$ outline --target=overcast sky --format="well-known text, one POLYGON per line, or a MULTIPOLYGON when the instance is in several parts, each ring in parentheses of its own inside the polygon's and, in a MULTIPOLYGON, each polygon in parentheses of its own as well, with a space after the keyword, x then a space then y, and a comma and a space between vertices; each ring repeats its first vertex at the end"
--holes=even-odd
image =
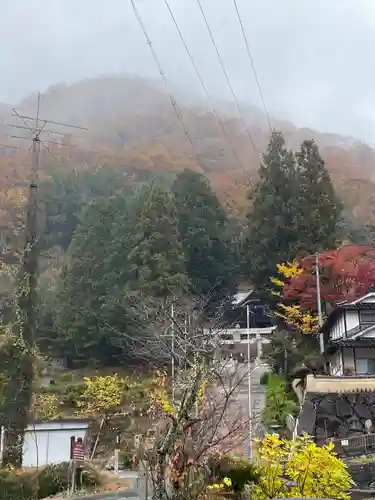
MULTIPOLYGON (((237 0, 248 37, 267 106, 275 116, 293 121, 296 125, 356 136, 375 146, 375 0, 237 0)), ((44 89, 50 85, 62 81, 71 82, 79 79, 120 72, 136 73, 156 78, 158 72, 128 0, 2 0, 0 19, 0 102, 15 103, 32 91, 44 89)), ((258 105, 260 101, 234 9, 232 0, 201 0, 234 88, 239 99, 258 105)), ((203 94, 163 0, 136 0, 151 39, 168 77, 175 84, 203 94)), ((230 99, 231 95, 199 10, 196 0, 168 0, 213 97, 230 99)))

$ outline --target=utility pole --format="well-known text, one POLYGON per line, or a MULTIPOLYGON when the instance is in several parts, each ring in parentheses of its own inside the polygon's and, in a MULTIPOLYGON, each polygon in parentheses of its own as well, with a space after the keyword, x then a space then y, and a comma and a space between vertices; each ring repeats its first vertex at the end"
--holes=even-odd
POLYGON ((175 335, 174 314, 174 305, 172 302, 171 309, 171 317, 172 321, 171 330, 171 351, 172 357, 171 361, 172 371, 172 402, 174 405, 175 399, 175 335))
MULTIPOLYGON (((53 156, 47 144, 54 144, 65 145, 58 142, 49 140, 42 139, 42 133, 64 135, 60 132, 45 129, 46 125, 50 124, 82 130, 88 130, 79 126, 48 120, 40 119, 40 104, 41 96, 39 92, 37 99, 36 117, 30 117, 21 115, 13 108, 13 116, 19 119, 22 125, 8 125, 11 127, 24 130, 32 134, 32 140, 32 158, 31 173, 29 182, 26 215, 25 240, 21 270, 21 280, 18 306, 20 311, 24 316, 23 335, 26 342, 33 346, 35 342, 36 330, 36 309, 39 253, 38 250, 38 219, 37 221, 39 199, 38 190, 39 171, 41 150, 41 144, 52 157, 53 156)), ((26 137, 10 135, 8 137, 19 139, 27 139, 26 137)))
POLYGON ((32 162, 27 205, 26 214, 25 241, 21 271, 21 280, 18 301, 18 307, 21 315, 23 315, 23 336, 26 343, 32 348, 35 344, 36 332, 36 301, 38 273, 38 229, 37 224, 38 202, 38 183, 41 146, 39 128, 40 94, 38 94, 37 111, 35 122, 35 132, 32 138, 32 162))
MULTIPOLYGON (((322 325, 322 313, 321 302, 320 281, 319 259, 319 254, 320 253, 316 252, 315 257, 316 282, 317 298, 317 307, 318 315, 319 329, 321 329, 322 325)), ((319 340, 320 342, 320 351, 322 355, 324 352, 324 337, 322 332, 320 332, 319 340)))
POLYGON ((252 459, 252 402, 251 379, 251 361, 250 357, 251 353, 250 344, 250 311, 249 304, 246 305, 247 339, 247 354, 248 384, 248 406, 249 428, 249 458, 252 459))
POLYGON ((14 326, 18 341, 13 347, 14 369, 9 386, 5 391, 7 395, 7 421, 6 440, 4 452, 4 464, 22 466, 23 439, 33 395, 34 373, 34 362, 37 322, 37 295, 39 251, 38 230, 38 184, 41 148, 42 144, 49 154, 53 156, 47 144, 62 144, 58 142, 42 139, 43 133, 64 135, 58 132, 48 131, 44 128, 49 124, 86 130, 82 127, 40 119, 40 94, 38 94, 36 116, 32 117, 22 115, 13 109, 13 117, 18 119, 21 124, 9 124, 10 127, 27 131, 30 137, 12 135, 7 136, 13 139, 30 140, 31 133, 31 146, 32 158, 26 210, 25 239, 19 275, 19 282, 17 298, 17 318, 14 326))
POLYGON ((187 347, 188 329, 188 324, 187 315, 185 312, 184 321, 184 369, 186 369, 187 365, 187 359, 188 351, 187 347))

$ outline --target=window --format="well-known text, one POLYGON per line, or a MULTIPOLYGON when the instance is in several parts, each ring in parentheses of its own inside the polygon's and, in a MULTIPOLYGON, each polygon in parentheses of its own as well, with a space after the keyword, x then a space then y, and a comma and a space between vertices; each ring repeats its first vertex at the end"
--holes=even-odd
POLYGON ((370 325, 375 324, 375 311, 373 310, 364 310, 360 311, 360 323, 363 325, 370 325))
POLYGON ((356 362, 356 371, 358 375, 375 375, 375 359, 357 359, 356 362))
POLYGON ((223 340, 233 340, 233 335, 231 334, 221 334, 220 337, 223 340))

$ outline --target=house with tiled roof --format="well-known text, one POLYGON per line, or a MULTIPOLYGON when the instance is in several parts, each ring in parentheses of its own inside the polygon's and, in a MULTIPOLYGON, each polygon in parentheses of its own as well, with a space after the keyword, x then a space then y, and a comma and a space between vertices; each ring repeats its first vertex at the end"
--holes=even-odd
POLYGON ((356 300, 339 304, 331 313, 327 318, 322 328, 324 339, 325 351, 329 360, 329 374, 333 376, 375 375, 375 292, 371 292, 356 300))
POLYGON ((356 300, 339 304, 327 317, 321 329, 324 340, 324 355, 327 362, 327 374, 323 375, 309 374, 302 379, 292 382, 297 394, 300 398, 301 408, 298 424, 298 432, 311 434, 319 444, 333 440, 337 452, 342 455, 350 455, 375 454, 375 292, 371 292, 356 300))

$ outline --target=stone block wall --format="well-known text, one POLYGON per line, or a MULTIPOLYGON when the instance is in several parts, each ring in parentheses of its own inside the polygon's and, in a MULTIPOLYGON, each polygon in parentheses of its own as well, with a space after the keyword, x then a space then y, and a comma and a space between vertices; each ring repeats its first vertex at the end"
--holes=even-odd
POLYGON ((337 451, 341 454, 352 454, 375 453, 375 436, 370 435, 365 426, 366 420, 371 420, 373 425, 370 433, 375 433, 375 392, 356 392, 358 393, 338 394, 309 394, 305 402, 300 416, 299 429, 300 432, 306 432, 314 437, 319 444, 328 439, 334 438, 337 445, 337 451), (350 444, 345 443, 346 438, 349 438, 350 444), (343 440, 344 444, 342 451, 341 449, 343 440))
MULTIPOLYGON (((375 456, 373 461, 367 463, 357 462, 348 462, 348 469, 357 488, 364 489, 375 489, 375 456)), ((375 491, 372 492, 375 494, 375 491)))

